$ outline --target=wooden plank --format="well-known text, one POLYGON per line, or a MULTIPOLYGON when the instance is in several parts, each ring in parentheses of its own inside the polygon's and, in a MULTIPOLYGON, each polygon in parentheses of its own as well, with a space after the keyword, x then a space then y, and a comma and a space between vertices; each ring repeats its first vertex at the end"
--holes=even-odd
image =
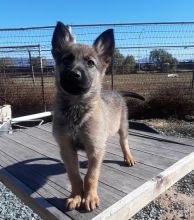
MULTIPOLYGON (((155 134, 154 136, 150 133, 146 132, 138 132, 134 130, 135 131, 131 130, 133 131, 133 135, 129 135, 129 142, 133 148, 133 144, 135 144, 138 148, 138 146, 141 147, 146 146, 141 150, 145 150, 145 147, 147 147, 147 149, 156 151, 156 148, 161 148, 161 150, 166 149, 168 149, 169 152, 165 152, 169 157, 169 155, 173 156, 176 154, 173 152, 179 152, 175 155, 182 153, 184 153, 183 157, 184 156, 189 153, 193 152, 193 147, 192 145, 188 146, 186 145, 185 144, 183 149, 182 144, 179 144, 168 142, 168 140, 172 141, 176 141, 176 142, 180 141, 184 142, 185 140, 191 144, 191 141, 191 140, 183 138, 179 138, 178 141, 173 137, 164 136, 155 134), (155 137, 159 139, 158 140, 153 139, 145 138, 147 137, 155 137), (148 146, 151 146, 151 149, 150 147, 148 148, 148 146)), ((38 129, 50 132, 52 131, 52 125, 50 124, 45 124, 45 125, 37 127, 38 129)), ((119 137, 117 133, 115 136, 108 140, 108 142, 117 143, 115 144, 119 143, 119 137)), ((140 149, 135 147, 135 148, 140 150, 140 149)), ((194 141, 192 142, 193 144, 194 142, 194 141)))
MULTIPOLYGON (((103 164, 116 169, 146 180, 152 177, 158 173, 162 170, 157 168, 152 167, 139 163, 132 167, 126 167, 124 163, 123 162, 123 158, 124 157, 113 154, 106 152, 103 164)), ((33 137, 30 137, 29 135, 22 132, 18 132, 17 134, 9 135, 7 135, 7 138, 11 139, 21 144, 23 144, 33 150, 48 157, 54 157, 52 156, 56 155, 58 156, 55 158, 60 158, 58 151, 58 149, 56 150, 57 146, 49 143, 45 142, 44 143, 38 139, 33 137)), ((78 153, 83 156, 86 154, 83 152, 78 153)), ((81 160, 84 160, 82 156, 81 160)))
MULTIPOLYGON (((17 143, 22 143, 34 150, 49 157, 51 157, 55 155, 57 150, 56 149, 52 144, 44 142, 44 143, 40 142, 37 138, 31 137, 26 134, 22 133, 17 133, 17 135, 11 135, 7 136, 8 138, 13 139, 13 140, 19 142, 17 143), (45 153, 46 151, 46 155, 45 153)), ((122 161, 123 161, 123 157, 112 154, 110 156, 107 152, 105 159, 105 163, 103 164, 109 164, 110 167, 120 170, 124 170, 128 173, 130 174, 135 173, 133 169, 135 169, 136 166, 132 167, 134 168, 125 167, 122 161), (118 161, 118 164, 114 163, 110 163, 111 161, 113 162, 118 161), (132 169, 133 171, 130 170, 132 169)), ((157 173, 162 170, 158 169, 157 169, 150 167, 148 167, 142 164, 139 164, 143 173, 146 174, 148 170, 152 173, 154 172, 155 175, 157 173)), ((84 152, 80 152, 80 153, 83 157, 85 154, 84 152)), ((82 160, 84 159, 82 158, 81 158, 82 160)), ((139 177, 141 176, 136 176, 139 177)))
MULTIPOLYGON (((103 200, 105 205, 104 207, 102 203, 98 209, 91 213, 83 213, 79 211, 75 210, 71 211, 65 211, 64 204, 66 196, 64 198, 64 195, 57 192, 56 191, 53 195, 55 196, 51 196, 47 193, 51 191, 54 191, 47 187, 48 183, 45 184, 42 188, 42 189, 35 192, 33 186, 29 180, 29 178, 26 183, 26 176, 32 176, 32 180, 34 178, 36 182, 37 178, 36 179, 37 175, 33 173, 30 169, 23 169, 22 166, 20 170, 17 169, 11 170, 12 175, 13 175, 20 179, 26 186, 26 184, 32 186, 31 191, 29 195, 30 196, 37 192, 38 192, 39 196, 38 198, 44 198, 48 201, 50 205, 47 207, 55 207, 63 211, 72 218, 75 219, 91 219, 91 218, 110 206, 112 204, 113 204, 125 195, 126 194, 122 194, 122 196, 115 195, 114 192, 107 187, 105 187, 105 190, 100 184, 99 190, 99 194, 102 199, 103 197, 103 200), (46 188, 46 191, 42 190, 46 188), (21 171, 22 173, 24 175, 21 175, 21 171)), ((9 160, 5 154, 3 158, 5 160, 9 160)), ((0 157, 0 163, 6 165, 1 161, 2 157, 0 157)), ((13 161, 10 163, 14 165, 14 162, 13 161)), ((8 161, 7 165, 10 164, 8 161)), ((13 184, 12 182, 13 186, 14 188, 14 182, 13 184)), ((3 170, 7 170, 7 168, 5 169, 3 170)), ((0 154, 2 153, 1 151, 0 154)))
MULTIPOLYGON (((75 219, 90 219, 102 211, 115 202, 127 193, 129 193, 135 189, 148 179, 154 176, 174 163, 185 155, 185 153, 175 152, 175 156, 166 148, 162 149, 162 153, 166 152, 170 153, 169 158, 159 156, 160 148, 154 149, 153 144, 149 153, 143 151, 148 149, 142 149, 140 145, 140 150, 132 149, 133 152, 138 161, 140 161, 137 165, 131 168, 127 167, 122 167, 122 152, 120 148, 117 144, 108 143, 107 151, 103 165, 101 175, 99 187, 99 193, 102 198, 101 207, 91 214, 87 214, 74 211, 66 214, 75 219), (149 172, 150 167, 151 171, 149 172)), ((28 158, 33 157, 51 157, 55 159, 60 159, 57 146, 56 148, 56 143, 50 131, 51 126, 45 126, 45 129, 33 128, 25 130, 12 135, 7 135, 2 142, 4 144, 2 150, 9 151, 10 156, 17 157, 22 161, 24 157, 28 158), (5 146, 10 145, 17 147, 17 154, 13 149, 5 146)), ((69 181, 61 175, 52 177, 52 175, 48 177, 48 181, 46 184, 45 189, 56 186, 56 192, 60 199, 65 194, 59 195, 64 186, 69 191, 68 186, 64 184, 63 180, 69 181), (53 185, 55 181, 57 184, 53 185)), ((58 205, 56 206, 62 209, 62 201, 60 200, 58 205)), ((81 167, 81 173, 84 175, 87 171, 81 167)), ((85 155, 80 155, 81 161, 86 159, 85 155)), ((43 176, 45 179, 48 175, 48 169, 43 176)), ((56 204, 58 200, 52 200, 51 203, 56 204)), ((32 172, 41 172, 37 168, 32 172)), ((47 165, 47 161, 42 163, 47 165)), ((53 194, 56 194, 53 190, 53 194)))
MULTIPOLYGON (((16 166, 14 169, 15 163, 17 166, 17 161, 12 160, 10 163, 4 164, 4 168, 5 167, 13 172, 18 178, 23 180, 26 184, 30 184, 32 188, 36 187, 36 191, 38 191, 40 195, 48 199, 53 205, 62 210, 64 210, 64 200, 67 196, 58 192, 50 187, 50 181, 43 180, 42 176, 37 176, 38 171, 40 175, 39 170, 36 170, 36 165, 34 170, 33 172, 32 166, 23 167, 16 166), (45 185, 40 188, 35 186, 39 185, 40 187, 39 181, 45 183, 45 185), (53 192, 53 194, 48 194, 48 192, 53 192)), ((80 213, 79 211, 75 210, 70 212, 66 212, 68 215, 75 219, 91 219, 92 217, 108 207, 110 205, 117 201, 123 196, 127 193, 121 193, 121 191, 112 188, 108 186, 101 183, 99 185, 99 194, 102 200, 100 207, 95 211, 91 213, 80 213)), ((67 189, 67 183, 69 183, 67 176, 68 175, 63 175, 65 176, 61 176, 61 179, 57 178, 59 176, 55 176, 55 181, 59 184, 66 187, 67 189)), ((20 159, 26 155, 20 150, 24 147, 22 146, 23 145, 19 146, 20 151, 17 153, 16 151, 12 151, 12 152, 15 157, 20 157, 17 159, 20 159)), ((5 155, 0 157, 0 159, 4 158, 4 160, 7 156, 5 155)), ((44 169, 42 174, 48 171, 49 169, 44 169)), ((13 146, 18 150, 18 146, 14 145, 13 146)), ((11 152, 10 148, 9 150, 9 154, 11 152)), ((1 146, 5 148, 5 146, 1 145, 1 146)), ((0 161, 1 165, 3 161, 0 161)), ((1 152, 0 152, 1 155, 3 153, 1 152)), ((9 146, 8 144, 7 142, 7 146, 9 146)), ((28 155, 32 155, 32 153, 28 155)))
MULTIPOLYGON (((161 148, 157 146, 157 144, 154 146, 147 146, 147 148, 142 145, 144 144, 139 144, 134 142, 130 145, 132 146, 131 148, 134 149, 133 153, 139 156, 140 156, 140 151, 142 151, 141 160, 138 161, 142 161, 143 158, 142 157, 144 153, 149 153, 153 156, 152 157, 154 156, 152 155, 159 156, 160 159, 163 154, 164 159, 165 157, 164 162, 168 159, 178 160, 179 159, 185 156, 186 156, 186 152, 175 152, 172 150, 167 148, 161 148), (134 148, 133 145, 134 143, 135 147, 134 148), (138 151, 135 150, 140 150, 138 151)), ((44 136, 39 138, 44 139, 45 139, 45 135, 47 138, 48 141, 53 143, 53 139, 48 137, 50 136, 46 130, 44 130, 44 136)), ((112 138, 114 139, 111 140, 115 141, 115 139, 117 144, 118 142, 118 135, 112 138)), ((37 130, 35 132, 34 130, 31 134, 35 135, 39 132, 37 130)), ((190 147, 189 153, 192 152, 193 149, 190 147)), ((112 141, 110 140, 107 145, 110 146, 110 144, 108 144, 112 141)), ((156 168, 161 168, 161 166, 156 166, 156 168)), ((149 163, 145 165, 150 165, 150 163, 149 163)), ((165 145, 164 143, 163 146, 165 145)), ((170 163, 169 165, 171 165, 170 163)), ((150 155, 149 156, 150 158, 150 155)))
POLYGON ((164 142, 167 141, 174 143, 179 143, 183 145, 188 145, 194 147, 194 142, 193 140, 188 138, 176 137, 164 135, 159 134, 151 133, 140 131, 138 129, 138 131, 131 129, 129 129, 129 134, 138 136, 142 136, 142 137, 150 139, 150 140, 153 139, 164 141, 164 142))
POLYGON ((34 137, 49 143, 57 145, 56 144, 56 142, 54 138, 51 133, 44 130, 39 129, 35 127, 28 129, 24 129, 22 132, 34 137))
POLYGON ((139 162, 140 163, 136 163, 133 167, 127 167, 123 160, 123 157, 121 156, 116 155, 109 152, 106 152, 105 155, 103 162, 104 165, 109 166, 120 171, 120 172, 124 172, 136 177, 138 177, 142 179, 147 180, 151 178, 162 171, 162 169, 157 168, 146 165, 139 162))
POLYGON ((129 138, 129 144, 132 140, 132 142, 136 142, 142 144, 146 146, 151 146, 155 147, 156 146, 164 149, 168 149, 174 152, 177 152, 189 154, 190 153, 194 151, 193 147, 185 145, 172 143, 168 142, 163 142, 156 140, 152 140, 145 138, 143 138, 135 136, 130 135, 129 138))
POLYGON ((121 220, 126 220, 130 218, 150 202, 152 201, 158 196, 165 191, 176 182, 194 169, 194 152, 193 152, 180 160, 170 167, 161 173, 151 180, 147 182, 123 198, 101 213, 97 216, 92 219, 95 220, 110 220, 108 219, 114 220, 123 219, 121 220))
MULTIPOLYGON (((163 142, 162 144, 160 141, 147 139, 147 138, 132 136, 134 135, 130 135, 129 140, 129 142, 131 146, 131 148, 141 150, 144 152, 146 151, 152 153, 159 153, 160 155, 164 154, 168 157, 171 156, 172 158, 176 157, 176 155, 179 155, 186 156, 186 154, 193 152, 193 148, 188 146, 185 146, 183 149, 182 145, 175 144, 163 142), (176 154, 175 153, 176 150, 176 154)), ((115 136, 108 140, 108 142, 116 144, 118 143, 119 146, 119 137, 120 136, 116 135, 115 136)), ((51 125, 48 126, 46 123, 44 126, 42 126, 36 127, 41 130, 41 129, 48 132, 51 132, 51 125)))
MULTIPOLYGON (((119 171, 110 167, 106 166, 104 166, 103 169, 101 169, 100 181, 103 183, 107 184, 112 187, 114 186, 115 190, 118 189, 123 192, 127 193, 135 188, 133 187, 135 186, 136 187, 144 182, 145 181, 141 178, 133 176, 130 181, 126 181, 131 177, 126 173, 122 173, 119 171), (125 181, 126 180, 125 184, 123 184, 121 183, 125 181), (117 176, 117 178, 114 177, 117 176), (122 181, 122 182, 119 181, 123 180, 122 181), (109 178, 106 177, 108 176, 109 178)), ((29 153, 31 157, 34 153, 31 149, 27 150, 30 152, 25 151, 24 146, 20 146, 20 149, 17 150, 17 152, 15 152, 15 157, 16 155, 20 161, 23 158, 21 157, 28 157, 28 155, 29 153)), ((42 147, 39 146, 42 146, 39 144, 37 149, 35 150, 39 151, 40 147, 44 152, 43 148, 45 148, 45 156, 48 156, 50 157, 50 153, 49 156, 47 153, 47 148, 49 151, 49 146, 47 145, 46 149, 43 143, 42 147)), ((56 148, 52 147, 53 153, 54 158, 58 160, 61 158, 57 155, 56 157, 54 154, 58 149, 56 146, 56 148)), ((53 182, 54 181, 57 181, 59 185, 60 183, 60 179, 55 179, 58 177, 53 177, 53 182)), ((47 175, 49 176, 49 180, 52 176, 48 175, 51 173, 49 173, 47 174, 47 169, 43 172, 47 175)), ((86 174, 86 170, 85 169, 81 169, 81 171, 85 174, 86 174)), ((85 159, 87 158, 82 156, 82 160, 87 160, 85 159)), ((7 149, 9 149, 9 146, 7 142, 7 149)), ((48 169, 48 172, 51 172, 50 171, 50 169, 48 169)), ((3 139, 7 138, 8 136, 3 139)), ((10 150, 12 149, 11 147, 10 150)))
POLYGON ((43 124, 41 126, 37 126, 36 128, 41 129, 47 131, 51 133, 52 131, 52 123, 47 123, 43 124))
MULTIPOLYGON (((172 160, 172 161, 164 157, 164 158, 160 156, 156 157, 155 156, 153 160, 153 154, 149 155, 143 152, 135 151, 134 152, 135 157, 139 162, 140 160, 140 163, 148 165, 153 167, 153 166, 159 169, 164 169, 170 165, 171 165, 176 161, 172 160)), ((41 139, 44 139, 42 140, 47 141, 49 139, 49 135, 48 132, 44 131, 44 136, 42 136, 40 130, 35 130, 35 127, 32 132, 30 131, 26 132, 29 134, 29 133, 35 135, 38 133, 41 139), (47 138, 45 138, 45 133, 47 134, 47 138)), ((109 151, 109 147, 107 145, 107 151, 108 151, 114 154, 122 157, 122 154, 120 149, 116 149, 116 152, 114 152, 115 150, 115 146, 110 148, 110 151, 109 151)), ((48 141, 56 144, 56 142, 50 137, 50 138, 51 141, 48 141)))
MULTIPOLYGON (((129 142, 129 143, 131 147, 134 142, 137 143, 147 146, 151 146, 155 147, 155 146, 166 149, 172 150, 173 152, 177 152, 189 154, 189 153, 193 152, 193 147, 191 146, 184 145, 184 148, 182 144, 177 144, 169 142, 167 142, 151 139, 146 138, 139 136, 131 135, 130 134, 128 138, 129 142)), ((119 143, 119 137, 120 136, 116 135, 115 136, 109 139, 108 141, 110 142, 119 143)))
MULTIPOLYGON (((27 167, 33 169, 31 172, 35 173, 32 175, 37 175, 38 173, 37 181, 47 181, 39 177, 42 176, 43 178, 47 178, 54 182, 57 181, 58 185, 62 184, 61 177, 62 175, 64 180, 66 179, 67 180, 68 178, 62 174, 65 172, 63 165, 59 159, 60 158, 50 158, 43 155, 41 155, 31 149, 26 148, 26 147, 15 142, 7 139, 6 137, 2 138, 4 139, 0 138, 1 143, 0 148, 0 150, 14 159, 15 159, 15 162, 12 162, 12 164, 16 163, 23 165, 23 167, 27 167)), ((67 197, 69 190, 70 192, 70 185, 66 185, 67 192, 63 190, 63 192, 67 197)))
POLYGON ((46 198, 51 198, 57 195, 61 197, 62 198, 64 198, 68 196, 70 192, 70 185, 68 185, 68 178, 63 174, 57 175, 57 172, 62 172, 57 170, 58 166, 58 164, 41 164, 42 160, 41 163, 38 157, 38 159, 33 161, 28 163, 28 160, 20 161, 15 160, 14 158, 7 154, 1 151, 0 154, 0 162, 4 167, 7 170, 11 173, 16 176, 24 182, 30 187, 41 194, 46 198), (49 171, 49 167, 51 170, 54 165, 56 168, 56 172, 52 175, 52 171, 49 171), (61 186, 66 186, 66 188, 62 187, 61 186), (56 184, 55 182, 55 178, 57 182, 56 184))
POLYGON ((42 197, 39 193, 35 192, 21 181, 14 176, 10 173, 2 166, 0 164, 0 181, 6 186, 17 196, 27 205, 32 209, 41 217, 44 219, 52 220, 57 219, 62 219, 66 220, 71 219, 55 207, 42 197))
MULTIPOLYGON (((132 136, 143 137, 141 138, 147 139, 147 137, 150 142, 152 137, 162 141, 171 141, 175 144, 176 142, 181 144, 183 145, 187 145, 187 144, 194 147, 194 140, 188 138, 176 137, 164 135, 158 134, 147 132, 139 131, 131 129, 129 129, 129 135, 132 136)), ((50 132, 52 132, 52 123, 47 123, 45 124, 37 127, 37 128, 50 132)))
POLYGON ((25 146, 25 147, 37 152, 40 154, 41 154, 48 157, 53 157, 60 158, 59 149, 56 142, 55 143, 53 139, 53 143, 47 142, 43 141, 45 140, 40 140, 40 139, 22 132, 17 132, 16 134, 8 135, 4 136, 4 140, 6 138, 11 140, 17 143, 25 146))
MULTIPOLYGON (((154 153, 159 147, 163 152, 163 149, 167 149, 167 151, 164 150, 166 156, 169 156, 176 157, 177 153, 178 154, 184 153, 183 154, 182 156, 186 156, 186 154, 193 152, 194 149, 193 149, 192 145, 188 146, 186 145, 182 146, 182 144, 177 144, 169 142, 164 141, 162 142, 158 140, 146 138, 144 136, 145 134, 151 137, 153 135, 147 132, 140 133, 134 130, 132 130, 134 135, 129 135, 129 141, 131 148, 133 148, 145 151, 146 150, 147 152, 154 153), (140 134, 140 136, 135 136, 134 134, 140 134), (132 146, 136 145, 135 146, 135 147, 132 146)), ((157 134, 153 136, 163 140, 180 141, 185 141, 185 138, 179 138, 178 140, 172 137, 157 135, 157 134)), ((49 123, 37 127, 38 129, 50 132, 52 131, 52 125, 53 124, 49 123)), ((119 143, 119 137, 120 136, 116 135, 115 136, 109 139, 108 142, 113 143, 119 143)), ((189 144, 191 144, 191 140, 187 139, 186 139, 189 144)))
MULTIPOLYGON (((167 158, 163 156, 155 155, 132 149, 132 153, 135 159, 138 163, 146 164, 146 165, 154 167, 160 169, 165 169, 173 164, 177 160, 167 158)), ((114 146, 116 145, 109 143, 108 143, 106 147, 106 151, 116 155, 122 156, 122 152, 120 148, 114 146)))
MULTIPOLYGON (((53 158, 49 158, 50 155, 51 154, 47 155, 46 151, 45 150, 45 156, 47 156, 49 157, 47 158, 45 157, 49 161, 45 160, 41 160, 41 165, 48 166, 48 169, 41 170, 41 168, 37 169, 35 169, 35 171, 44 177, 49 177, 47 178, 53 181, 53 182, 57 182, 57 184, 62 185, 64 185, 64 181, 67 182, 68 182, 68 185, 65 185, 65 188, 69 191, 70 191, 70 187, 68 179, 67 175, 65 176, 63 176, 63 180, 61 179, 61 175, 59 175, 60 173, 55 173, 57 172, 56 171, 58 168, 59 172, 64 172, 66 171, 60 168, 64 165, 61 162, 59 155, 55 156, 54 153, 52 154, 53 158), (54 160, 54 159, 58 160, 55 162, 59 162, 61 163, 61 167, 53 167, 48 165, 50 165, 49 159, 50 161, 50 159, 54 160), (55 177, 54 173, 58 174, 55 177)), ((11 156, 13 156, 17 158, 17 160, 22 161, 23 158, 30 160, 34 158, 35 158, 39 161, 32 161, 34 162, 30 164, 40 164, 39 159, 44 159, 44 158, 43 156, 43 158, 38 157, 39 154, 31 149, 29 149, 27 150, 24 146, 20 145, 12 140, 12 142, 10 139, 10 144, 4 137, 4 140, 0 142, 2 143, 0 147, 1 151, 4 152, 8 153, 11 156), (6 149, 5 147, 6 145, 6 149)), ((109 167, 107 171, 106 169, 106 172, 112 172, 112 171, 109 167)), ((102 175, 102 179, 106 180, 105 176, 102 175)), ((84 168, 83 170, 82 168, 82 173, 85 174, 84 168)), ((82 161, 84 159, 85 161, 86 157, 82 157, 82 161)), ((48 146, 45 148, 49 150, 48 146)), ((55 152, 55 150, 53 147, 53 152, 55 152)), ((136 179, 142 182, 142 180, 136 179)), ((117 172, 118 174, 118 171, 116 171, 115 176, 117 172)), ((41 148, 38 149, 42 149, 43 145, 41 148)))
MULTIPOLYGON (((164 154, 166 155, 162 157, 160 155, 156 155, 150 152, 144 152, 138 151, 135 149, 132 151, 134 155, 136 160, 141 163, 146 165, 154 167, 160 169, 165 169, 179 159, 185 156, 185 154, 178 153, 174 153, 170 155, 175 159, 169 158, 165 158, 167 157, 165 156, 169 154, 164 154)), ((109 143, 108 142, 106 149, 106 151, 112 153, 116 155, 122 156, 121 150, 116 147, 114 147, 109 143)), ((46 134, 48 139, 49 139, 49 135, 45 129, 44 132, 44 136, 39 138, 44 139, 45 139, 45 134, 46 134)), ((36 135, 38 132, 38 130, 34 131, 33 130, 33 135, 36 135)), ((52 142, 53 142, 52 138, 51 141, 52 142)))
MULTIPOLYGON (((146 143, 142 143, 131 141, 130 142, 130 149, 141 151, 147 153, 151 153, 149 154, 160 156, 171 159, 177 160, 187 155, 188 153, 178 152, 176 150, 176 152, 172 150, 167 148, 163 148, 157 145, 157 143, 155 146, 144 144, 146 143)), ((118 140, 114 140, 116 139, 108 141, 108 144, 109 142, 111 146, 115 145, 115 147, 119 147, 120 148, 119 144, 117 144, 118 142, 118 140)), ((189 152, 190 153, 193 152, 194 148, 193 150, 189 152)))
MULTIPOLYGON (((40 175, 42 174, 35 171, 37 170, 33 168, 40 168, 40 164, 38 164, 30 163, 29 164, 22 161, 19 162, 9 155, 1 151, 0 152, 0 162, 3 167, 10 173, 19 179, 29 187, 40 194, 46 198, 51 198, 57 195, 62 197, 63 198, 68 196, 70 192, 64 189, 59 191, 60 193, 59 195, 58 191, 54 188, 58 188, 52 182, 47 180, 45 177, 47 175, 40 175)), ((45 168, 44 171, 46 170, 45 168)))
MULTIPOLYGON (((134 149, 133 152, 134 155, 137 161, 147 165, 155 167, 155 168, 164 169, 173 164, 175 161, 168 158, 155 155, 139 151, 138 151, 134 149)), ((56 144, 56 143, 53 137, 48 132, 44 130, 40 132, 41 131, 35 128, 31 128, 33 129, 28 129, 23 132, 37 138, 39 138, 44 141, 54 144, 56 144)), ((116 155, 122 156, 122 153, 120 149, 118 151, 118 148, 113 147, 112 148, 110 143, 108 143, 106 147, 106 151, 112 153, 116 155)))

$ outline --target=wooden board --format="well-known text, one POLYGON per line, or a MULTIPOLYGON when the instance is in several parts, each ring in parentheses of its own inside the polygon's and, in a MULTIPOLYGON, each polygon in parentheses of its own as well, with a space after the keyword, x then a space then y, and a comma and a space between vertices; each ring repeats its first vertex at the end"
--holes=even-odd
MULTIPOLYGON (((137 163, 134 167, 126 167, 123 162, 123 156, 119 143, 118 134, 107 142, 106 151, 101 171, 98 190, 101 201, 100 207, 92 213, 85 213, 81 210, 67 211, 63 208, 65 199, 70 193, 70 184, 64 167, 60 157, 59 150, 51 132, 51 124, 46 124, 41 126, 28 129, 8 135, 0 136, 0 180, 4 182, 10 188, 44 219, 93 219, 117 219, 123 212, 123 220, 131 216, 180 178, 192 169, 194 169, 193 163, 190 163, 190 159, 187 159, 187 155, 193 152, 194 147, 190 140, 185 141, 185 144, 170 139, 168 140, 161 136, 150 135, 149 133, 142 133, 130 134, 129 137, 131 148, 137 163), (173 181, 166 183, 166 176, 162 174, 181 160, 183 160, 185 164, 189 163, 188 169, 179 175, 178 170, 183 168, 181 165, 175 167, 172 172, 168 172, 168 180, 171 176, 173 181), (155 186, 159 186, 157 191, 155 186), (162 184, 159 184, 162 178, 162 184), (141 204, 137 206, 137 202, 141 204)), ((82 165, 87 158, 84 152, 79 152, 80 171, 83 178, 87 171, 82 165)))
POLYGON ((50 203, 38 194, 24 184, 24 183, 4 169, 3 166, 0 166, 0 181, 10 189, 14 193, 26 204, 27 204, 40 215, 43 219, 51 220, 60 219, 69 220, 71 219, 58 209, 50 204, 50 203))
POLYGON ((194 169, 194 153, 192 153, 182 159, 161 173, 151 180, 147 182, 126 196, 110 207, 101 213, 97 216, 92 219, 95 220, 117 220, 119 219, 126 220, 130 218, 134 215, 146 205, 152 201, 158 196, 179 180, 179 179, 183 177, 194 169))

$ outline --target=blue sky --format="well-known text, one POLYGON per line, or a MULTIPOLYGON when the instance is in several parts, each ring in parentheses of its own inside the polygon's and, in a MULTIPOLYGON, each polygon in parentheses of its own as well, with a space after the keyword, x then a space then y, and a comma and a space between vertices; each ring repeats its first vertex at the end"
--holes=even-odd
POLYGON ((194 21, 194 0, 118 0, 100 0, 96 1, 86 0, 67 0, 69 1, 61 0, 33 0, 29 1, 25 0, 1 0, 0 3, 1 8, 0 19, 0 28, 13 27, 41 26, 46 25, 54 25, 59 19, 65 23, 74 24, 107 23, 134 22, 181 21, 194 21))
MULTIPOLYGON (((148 22, 194 21, 194 0, 97 0, 99 1, 91 0, 41 0, 0 0, 0 5, 1 9, 0 16, 0 28, 28 27, 39 26, 54 26, 57 21, 62 21, 66 24, 89 24, 112 23, 148 22)), ((172 45, 185 46, 185 48, 164 48, 179 59, 193 59, 193 47, 187 47, 194 43, 193 32, 193 26, 186 25, 181 27, 175 25, 166 27, 150 27, 136 26, 133 31, 133 26, 114 28, 115 32, 117 47, 127 47, 155 45, 159 46, 168 45, 172 45)), ((50 44, 53 29, 50 30, 29 32, 25 31, 18 33, 1 32, 0 45, 3 46, 28 45, 39 44, 44 48, 50 49, 50 44)), ((87 28, 83 29, 73 29, 79 42, 84 43, 92 43, 95 37, 108 27, 101 27, 97 29, 87 28)), ((149 56, 150 49, 122 49, 122 54, 133 54, 137 60, 142 59, 149 56)), ((49 52, 44 56, 52 56, 49 52)))

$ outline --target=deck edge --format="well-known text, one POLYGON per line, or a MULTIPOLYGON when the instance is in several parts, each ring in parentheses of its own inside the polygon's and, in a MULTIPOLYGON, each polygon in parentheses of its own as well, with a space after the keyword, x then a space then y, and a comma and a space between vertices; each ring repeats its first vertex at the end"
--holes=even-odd
POLYGON ((93 218, 93 220, 116 220, 118 219, 127 220, 133 216, 144 207, 165 191, 183 177, 193 170, 194 170, 194 152, 193 152, 178 161, 155 177, 148 181, 138 188, 131 193, 127 195, 117 202, 108 208, 98 215, 93 218))
POLYGON ((49 220, 62 219, 67 220, 71 219, 69 217, 56 208, 54 207, 40 195, 37 193, 32 191, 32 190, 19 180, 3 168, 0 165, 0 181, 13 192, 16 196, 20 198, 24 204, 28 206, 40 216, 41 218, 49 220))

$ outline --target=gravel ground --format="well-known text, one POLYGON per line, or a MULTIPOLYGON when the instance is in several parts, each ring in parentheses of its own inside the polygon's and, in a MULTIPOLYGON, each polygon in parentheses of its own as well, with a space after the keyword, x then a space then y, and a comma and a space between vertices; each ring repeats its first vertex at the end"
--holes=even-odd
MULTIPOLYGON (((172 187, 154 201, 149 204, 132 218, 130 220, 184 220, 182 219, 194 220, 194 170, 192 172, 179 181, 172 187)), ((8 189, 0 182, 0 220, 41 220, 41 218, 36 214, 19 199, 8 189)), ((163 133, 174 136, 194 138, 194 123, 190 122, 170 120, 158 120, 144 120, 143 122, 149 125, 163 133)))
POLYGON ((168 120, 158 119, 151 119, 147 120, 142 120, 140 121, 154 128, 160 132, 161 134, 165 134, 169 136, 176 136, 181 137, 194 138, 194 120, 193 122, 189 122, 182 120, 176 120, 172 119, 168 120))
POLYGON ((41 220, 41 218, 36 214, 28 207, 18 198, 7 188, 6 188, 4 184, 0 182, 0 220, 41 220))

